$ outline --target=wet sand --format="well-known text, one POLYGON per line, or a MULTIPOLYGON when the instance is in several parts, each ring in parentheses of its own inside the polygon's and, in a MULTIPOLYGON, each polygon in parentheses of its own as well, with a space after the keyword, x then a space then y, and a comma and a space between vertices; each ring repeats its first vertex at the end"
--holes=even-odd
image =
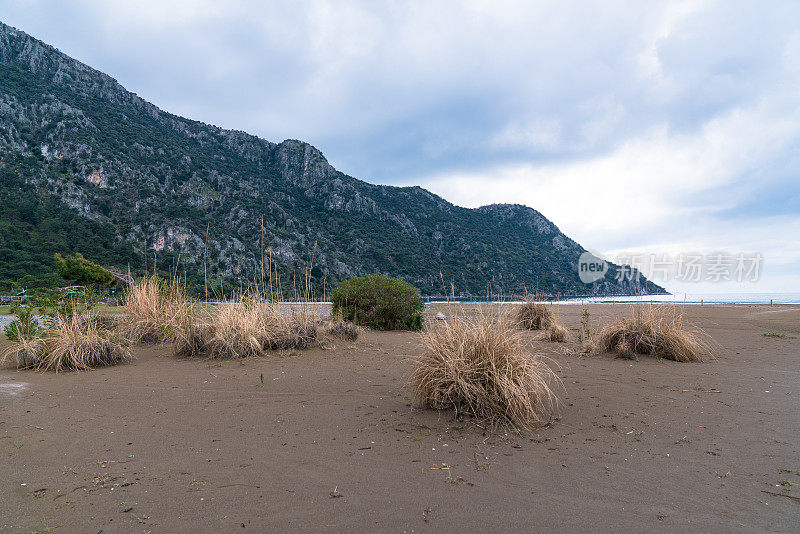
MULTIPOLYGON (((478 421, 455 421, 452 414, 413 407, 406 383, 411 356, 422 350, 417 333, 367 333, 354 343, 340 342, 327 348, 239 361, 211 362, 172 359, 167 346, 134 348, 134 363, 95 371, 57 374, 0 369, 0 532, 112 532, 385 531, 389 532, 524 531, 602 532, 699 531, 797 531, 800 527, 800 306, 687 306, 685 317, 708 331, 720 347, 716 360, 686 365, 643 357, 636 361, 574 354, 583 306, 560 306, 559 319, 574 331, 572 344, 534 343, 534 349, 557 360, 564 385, 559 421, 524 434, 487 432, 478 421), (784 333, 786 338, 763 337, 769 330, 784 333)), ((629 310, 625 305, 589 305, 592 330, 609 317, 629 310)))

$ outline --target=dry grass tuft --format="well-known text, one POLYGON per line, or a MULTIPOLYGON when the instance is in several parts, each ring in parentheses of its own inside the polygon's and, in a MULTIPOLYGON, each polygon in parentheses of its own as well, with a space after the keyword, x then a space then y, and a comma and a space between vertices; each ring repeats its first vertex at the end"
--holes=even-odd
POLYGON ((0 361, 4 365, 12 364, 18 369, 27 369, 36 367, 42 359, 43 351, 43 344, 40 338, 29 339, 22 337, 15 343, 5 351, 0 361))
POLYGON ((218 311, 202 319, 189 309, 179 314, 175 329, 175 342, 173 346, 173 355, 181 357, 203 357, 221 359, 231 359, 258 356, 269 350, 301 350, 311 348, 319 344, 319 334, 314 316, 307 312, 294 313, 290 310, 283 309, 280 304, 270 303, 256 296, 242 297, 239 302, 221 305, 218 311))
POLYGON ((548 329, 554 322, 554 317, 552 312, 548 306, 541 303, 536 303, 531 299, 521 304, 517 311, 516 324, 518 328, 532 330, 548 329))
POLYGON ((465 412, 476 417, 502 421, 521 427, 549 422, 559 401, 550 386, 561 382, 541 356, 526 354, 514 328, 514 322, 503 316, 482 314, 474 320, 456 316, 445 322, 438 322, 422 333, 426 351, 415 360, 411 381, 415 397, 422 405, 436 409, 454 409, 458 412, 465 412))
POLYGON ((260 355, 263 350, 263 335, 265 319, 263 305, 250 303, 242 304, 237 303, 222 306, 220 310, 211 316, 210 327, 210 338, 207 344, 208 355, 213 358, 224 359, 246 358, 260 355))
POLYGON ((709 336, 702 330, 684 325, 683 317, 679 310, 672 307, 651 305, 646 307, 634 306, 629 317, 623 318, 603 327, 591 344, 591 353, 614 352, 622 357, 632 359, 635 354, 650 355, 660 358, 682 362, 702 361, 704 357, 712 353, 712 346, 709 336))
POLYGON ((351 322, 336 318, 326 330, 326 334, 332 337, 350 341, 356 341, 360 334, 360 329, 358 326, 351 322))
POLYGON ((181 315, 178 320, 175 330, 174 341, 172 348, 173 355, 177 357, 188 358, 198 357, 206 355, 209 343, 212 333, 211 325, 197 320, 194 313, 190 312, 191 308, 187 308, 187 312, 181 315))
POLYGON ((128 290, 123 297, 123 305, 125 309, 125 317, 122 322, 122 329, 128 339, 134 343, 158 343, 173 340, 180 316, 191 303, 186 297, 177 280, 166 281, 156 275, 136 281, 128 290))
POLYGON ((96 317, 86 317, 75 316, 67 318, 58 317, 53 328, 43 332, 33 339, 14 344, 4 355, 3 361, 14 360, 18 368, 36 368, 44 371, 51 370, 57 372, 71 370, 83 370, 122 363, 131 360, 130 351, 112 338, 110 333, 101 329, 96 317))
POLYGON ((547 339, 551 342, 557 342, 561 343, 566 341, 569 336, 568 330, 560 324, 553 322, 549 327, 547 333, 547 339))
POLYGON ((312 316, 304 314, 277 314, 272 316, 269 326, 265 333, 265 349, 272 350, 289 350, 293 349, 302 350, 311 348, 319 344, 319 334, 315 320, 312 316))

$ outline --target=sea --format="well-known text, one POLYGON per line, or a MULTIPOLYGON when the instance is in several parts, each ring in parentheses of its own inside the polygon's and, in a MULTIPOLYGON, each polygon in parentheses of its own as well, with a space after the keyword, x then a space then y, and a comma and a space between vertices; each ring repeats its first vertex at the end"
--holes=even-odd
MULTIPOLYGON (((569 305, 578 305, 594 303, 631 303, 648 302, 668 304, 685 304, 689 305, 724 304, 800 304, 800 292, 752 293, 685 293, 681 292, 667 295, 621 296, 581 297, 573 297, 562 299, 551 299, 546 301, 569 305)), ((451 303, 466 304, 491 303, 519 303, 513 300, 493 299, 464 299, 456 297, 455 299, 431 299, 426 301, 431 304, 451 303)))

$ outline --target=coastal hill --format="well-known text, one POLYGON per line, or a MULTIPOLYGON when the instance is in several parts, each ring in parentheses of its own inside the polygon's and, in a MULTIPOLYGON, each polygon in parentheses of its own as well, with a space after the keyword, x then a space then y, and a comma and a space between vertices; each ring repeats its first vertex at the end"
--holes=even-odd
POLYGON ((492 205, 474 209, 458 207, 422 188, 375 185, 336 171, 317 148, 296 139, 273 143, 240 131, 227 130, 167 113, 124 88, 111 77, 72 58, 21 31, 0 23, 0 279, 5 286, 54 283, 53 253, 79 252, 105 266, 140 271, 155 261, 163 268, 178 264, 195 286, 201 282, 205 265, 212 280, 237 287, 261 277, 262 258, 271 257, 286 281, 312 264, 311 274, 316 285, 331 287, 348 276, 380 272, 405 279, 430 295, 454 291, 459 295, 518 294, 527 291, 554 294, 586 294, 661 293, 663 289, 643 279, 638 283, 616 281, 614 265, 605 279, 585 286, 578 278, 577 261, 584 248, 564 234, 536 210, 520 205, 492 205))

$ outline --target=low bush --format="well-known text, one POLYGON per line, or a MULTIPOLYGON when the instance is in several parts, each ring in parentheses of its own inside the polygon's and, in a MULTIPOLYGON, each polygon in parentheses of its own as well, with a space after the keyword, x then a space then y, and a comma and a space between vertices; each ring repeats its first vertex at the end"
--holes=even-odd
POLYGON ((352 278, 343 282, 332 293, 334 315, 362 326, 380 330, 418 330, 422 328, 423 322, 422 312, 425 307, 417 289, 407 282, 386 276, 374 274, 362 277, 352 278))
POLYGON ((414 361, 411 382, 416 400, 426 407, 437 409, 455 409, 457 413, 466 413, 476 417, 502 421, 521 427, 545 423, 551 420, 558 401, 551 387, 561 382, 541 356, 529 354, 525 351, 511 320, 502 316, 480 315, 477 319, 471 320, 456 316, 446 322, 438 322, 422 333, 426 351, 414 361))
POLYGON ((635 354, 647 355, 680 362, 701 361, 713 351, 707 334, 701 330, 685 325, 681 314, 678 310, 665 306, 635 306, 629 316, 610 323, 603 327, 591 344, 591 352, 614 352, 624 358, 633 359, 635 354))
POLYGON ((209 341, 211 337, 212 330, 210 325, 189 320, 180 322, 176 327, 172 350, 173 356, 188 358, 207 356, 209 341))
POLYGON ((18 369, 27 369, 35 367, 42 361, 44 350, 42 339, 20 337, 10 348, 5 351, 1 360, 3 365, 11 363, 18 369))
POLYGON ((4 332, 5 336, 11 341, 17 342, 33 339, 39 330, 39 323, 34 314, 34 309, 29 306, 13 306, 12 311, 17 317, 5 327, 4 332))
POLYGON ((312 316, 300 314, 276 315, 271 322, 266 333, 265 349, 272 350, 306 350, 319 344, 319 334, 315 320, 312 316))

